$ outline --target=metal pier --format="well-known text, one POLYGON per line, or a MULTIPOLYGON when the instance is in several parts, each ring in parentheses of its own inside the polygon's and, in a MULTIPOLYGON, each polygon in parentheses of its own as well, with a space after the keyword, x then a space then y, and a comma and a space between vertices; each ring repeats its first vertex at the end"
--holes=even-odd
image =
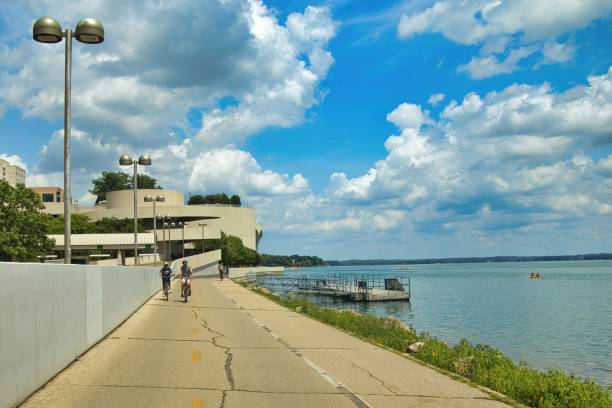
POLYGON ((400 300, 410 301, 410 277, 401 275, 388 276, 380 275, 340 274, 316 275, 286 276, 254 274, 248 274, 247 279, 252 283, 267 288, 271 291, 284 294, 293 293, 324 295, 360 302, 400 300))

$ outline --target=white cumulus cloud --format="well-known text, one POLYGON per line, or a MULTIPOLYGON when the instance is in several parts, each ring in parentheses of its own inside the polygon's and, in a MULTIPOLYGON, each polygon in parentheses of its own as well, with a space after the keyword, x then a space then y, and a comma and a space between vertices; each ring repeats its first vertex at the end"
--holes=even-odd
POLYGON ((574 50, 571 43, 560 44, 555 41, 562 35, 575 32, 595 20, 609 17, 612 10, 612 3, 606 0, 562 1, 548 0, 517 0, 513 1, 468 0, 464 1, 436 1, 432 6, 420 11, 403 15, 398 23, 397 30, 399 37, 407 39, 423 33, 439 33, 450 40, 460 44, 480 46, 480 55, 459 68, 459 72, 466 72, 473 78, 478 79, 500 74, 512 72, 520 68, 520 61, 533 53, 539 53, 539 64, 564 62, 573 58, 574 50))

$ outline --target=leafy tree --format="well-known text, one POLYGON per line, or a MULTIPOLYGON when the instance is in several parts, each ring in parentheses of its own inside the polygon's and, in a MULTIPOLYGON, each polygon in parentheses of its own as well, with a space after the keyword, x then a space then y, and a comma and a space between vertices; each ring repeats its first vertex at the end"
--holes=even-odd
MULTIPOLYGON (((259 254, 250 248, 245 247, 240 238, 221 232, 221 239, 208 239, 205 241, 204 248, 207 251, 221 250, 221 262, 225 265, 259 265, 259 254)), ((202 251, 202 241, 196 241, 195 244, 196 251, 202 251)))
MULTIPOLYGON (((71 214, 71 232, 74 234, 96 233, 95 225, 91 223, 88 216, 80 214, 71 214)), ((50 234, 64 234, 64 215, 54 217, 49 215, 46 221, 47 233, 50 234)))
MULTIPOLYGON (((102 233, 133 233, 133 219, 126 218, 124 219, 118 219, 114 217, 110 218, 104 218, 92 223, 87 215, 77 214, 71 214, 71 229, 73 234, 102 233)), ((56 217, 48 216, 46 221, 47 227, 48 234, 64 234, 64 217, 61 215, 56 217)), ((145 228, 139 219, 138 228, 138 232, 145 232, 145 228)))
POLYGON ((261 254, 261 265, 266 266, 283 266, 287 267, 296 266, 305 267, 322 266, 326 265, 326 262, 320 258, 316 256, 302 256, 297 254, 289 256, 282 256, 265 254, 261 254))
POLYGON ((241 199, 239 195, 232 195, 230 199, 230 204, 237 206, 241 206, 241 199))
MULTIPOLYGON (((118 219, 114 217, 109 218, 104 218, 95 222, 94 225, 94 229, 96 233, 133 233, 134 229, 133 219, 126 218, 124 219, 118 219)), ((137 228, 138 232, 145 232, 145 228, 139 219, 137 228)))
MULTIPOLYGON (((123 172, 115 172, 103 171, 101 176, 92 180, 93 188, 88 191, 92 194, 96 195, 96 203, 106 200, 106 193, 113 191, 124 190, 133 188, 133 177, 123 172)), ((138 182, 138 188, 147 189, 161 189, 162 187, 158 184, 156 179, 145 174, 138 174, 137 180, 138 182)))
POLYGON ((202 240, 200 240, 194 241, 194 247, 195 253, 199 253, 203 251, 206 252, 221 249, 221 239, 205 239, 203 245, 202 240))
POLYGON ((258 265, 260 261, 258 253, 250 248, 245 247, 242 241, 239 237, 228 235, 222 232, 219 246, 222 252, 221 262, 225 265, 258 265))
POLYGON ((228 196, 224 193, 221 194, 213 195, 213 200, 214 200, 219 204, 230 204, 230 200, 228 196))
POLYGON ((200 205, 205 204, 204 196, 199 194, 194 194, 196 195, 190 195, 188 202, 188 205, 200 205))
POLYGON ((113 191, 129 189, 131 185, 130 181, 130 177, 127 173, 103 171, 101 176, 92 180, 93 188, 89 192, 94 195, 96 195, 96 204, 102 201, 106 200, 106 193, 113 191))
POLYGON ((45 208, 39 196, 30 189, 20 184, 14 188, 4 181, 0 181, 0 261, 35 261, 37 256, 44 254, 53 249, 53 242, 46 237, 46 215, 40 211, 45 208))
MULTIPOLYGON (((144 174, 137 174, 137 187, 140 189, 161 189, 162 187, 158 184, 156 179, 148 175, 144 174)), ((133 188, 133 176, 129 176, 129 188, 133 188)))
MULTIPOLYGON (((188 202, 188 205, 217 204, 223 204, 227 205, 231 204, 230 198, 224 193, 220 194, 216 194, 204 195, 197 194, 191 196, 188 202)), ((232 197, 237 197, 238 201, 241 199, 236 195, 232 197)))
MULTIPOLYGON (((245 247, 242 241, 239 237, 232 236, 221 232, 221 239, 206 239, 204 245, 204 250, 209 251, 221 249, 222 253, 221 263, 228 265, 260 265, 260 256, 255 250, 245 247)), ((202 252, 202 241, 199 240, 194 242, 196 252, 202 252)))

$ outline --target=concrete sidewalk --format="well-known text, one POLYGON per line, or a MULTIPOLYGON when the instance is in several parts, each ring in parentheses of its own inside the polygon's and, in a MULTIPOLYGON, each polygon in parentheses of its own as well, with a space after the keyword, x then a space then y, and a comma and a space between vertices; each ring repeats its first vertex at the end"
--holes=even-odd
POLYGON ((178 299, 176 284, 169 302, 162 300, 159 293, 121 326, 24 403, 23 407, 286 407, 454 407, 508 407, 482 392, 386 350, 377 347, 282 307, 227 280, 221 282, 211 278, 195 278, 193 284, 193 295, 186 305, 178 299))

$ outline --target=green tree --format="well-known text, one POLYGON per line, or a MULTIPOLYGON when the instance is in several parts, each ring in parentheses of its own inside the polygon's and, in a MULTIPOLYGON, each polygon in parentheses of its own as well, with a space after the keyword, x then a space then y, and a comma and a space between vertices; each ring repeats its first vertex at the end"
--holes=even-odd
MULTIPOLYGON (((133 233, 134 228, 133 219, 126 218, 124 219, 118 219, 114 217, 109 218, 104 218, 95 222, 94 225, 94 232, 99 233, 133 233)), ((145 232, 145 228, 139 219, 137 228, 138 232, 145 232)))
MULTIPOLYGON (((86 215, 80 214, 71 214, 71 229, 73 234, 112 233, 133 233, 133 219, 126 218, 124 219, 118 219, 114 217, 110 218, 106 218, 93 222, 86 215)), ((46 223, 48 234, 64 234, 64 217, 61 215, 56 217, 47 216, 46 223)), ((145 232, 145 228, 139 219, 138 228, 138 232, 145 232)))
MULTIPOLYGON (((138 174, 137 179, 138 182, 136 186, 140 189, 161 189, 162 187, 158 184, 156 179, 148 175, 144 174, 138 174)), ((133 188, 133 176, 129 176, 129 188, 133 188)))
POLYGON ((282 266, 289 267, 294 266, 307 267, 318 266, 322 266, 326 265, 326 262, 320 258, 316 256, 304 256, 295 254, 290 256, 282 256, 276 255, 262 254, 260 255, 261 261, 261 265, 266 266, 282 266))
MULTIPOLYGON (((96 203, 106 200, 106 193, 113 191, 124 190, 133 188, 133 177, 123 172, 115 172, 103 171, 101 176, 92 180, 93 188, 89 192, 94 195, 96 195, 96 203)), ((138 188, 147 189, 161 189, 162 187, 158 184, 156 179, 145 174, 138 174, 137 180, 138 182, 138 188)))
POLYGON ((214 200, 215 200, 217 204, 230 204, 230 200, 228 196, 224 193, 223 193, 219 195, 215 195, 214 200))
POLYGON ((237 206, 241 206, 241 199, 239 195, 232 195, 230 199, 230 204, 237 206))
POLYGON ((205 204, 204 196, 199 194, 194 194, 196 195, 190 195, 188 202, 188 205, 200 205, 205 204))
MULTIPOLYGON (((206 239, 204 245, 204 250, 209 251, 221 249, 222 253, 221 262, 226 265, 260 265, 260 256, 255 250, 245 247, 242 241, 239 237, 228 235, 221 231, 221 239, 206 239)), ((194 244, 197 252, 202 252, 202 241, 195 241, 194 244)))
POLYGON ((89 191, 91 194, 96 195, 96 204, 102 201, 106 200, 106 193, 113 191, 129 189, 131 185, 130 177, 127 173, 103 171, 101 176, 92 180, 93 188, 89 191))
MULTIPOLYGON (((223 204, 227 205, 232 204, 231 199, 224 193, 220 194, 216 194, 202 195, 198 194, 190 196, 188 203, 188 205, 216 204, 223 204)), ((231 198, 238 201, 237 202, 240 206, 240 196, 235 195, 231 198)))
MULTIPOLYGON (((94 224, 90 222, 90 220, 88 216, 81 214, 71 214, 71 232, 74 234, 84 234, 97 232, 94 224)), ((48 234, 64 234, 64 215, 55 217, 49 215, 46 221, 48 234)))
POLYGON ((249 248, 245 247, 242 241, 239 237, 228 235, 222 232, 221 234, 220 247, 222 254, 222 258, 221 260, 224 265, 258 265, 260 262, 260 257, 257 252, 249 248))
POLYGON ((4 181, 0 181, 0 261, 35 261, 37 256, 45 254, 53 248, 53 242, 46 237, 46 222, 47 216, 40 211, 45 208, 41 201, 39 196, 30 189, 20 184, 14 188, 4 181))

